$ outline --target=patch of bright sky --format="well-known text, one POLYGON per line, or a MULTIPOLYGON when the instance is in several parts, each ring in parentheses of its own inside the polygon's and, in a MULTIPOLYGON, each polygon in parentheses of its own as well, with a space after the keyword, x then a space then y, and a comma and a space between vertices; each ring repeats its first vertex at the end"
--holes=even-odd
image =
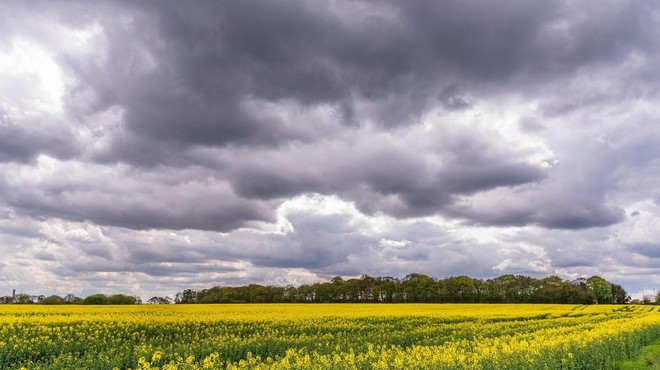
POLYGON ((99 23, 95 22, 90 24, 85 27, 77 29, 68 28, 58 25, 58 30, 62 36, 67 41, 60 44, 63 52, 75 54, 85 54, 86 57, 97 58, 97 62, 103 62, 107 56, 106 52, 107 48, 107 41, 103 29, 99 23))
POLYGON ((652 235, 660 235, 660 220, 658 212, 658 206, 654 200, 648 199, 634 204, 629 208, 638 212, 633 216, 628 217, 625 221, 612 227, 611 233, 619 244, 627 245, 634 244, 642 244, 651 242, 656 240, 652 235))
POLYGON ((62 99, 65 92, 65 77, 53 54, 36 44, 20 38, 13 38, 10 42, 10 47, 6 49, 4 53, 0 52, 0 96, 2 100, 0 108, 14 118, 19 118, 46 113, 58 113, 63 110, 62 99))
POLYGON ((351 217, 352 222, 358 222, 365 227, 360 230, 365 234, 378 235, 387 229, 387 225, 392 222, 392 218, 383 215, 369 216, 362 213, 356 208, 354 203, 346 201, 334 195, 325 195, 313 193, 295 197, 285 201, 278 207, 277 214, 276 230, 271 229, 266 231, 273 233, 288 233, 295 232, 295 226, 287 219, 287 214, 292 212, 323 216, 336 215, 346 215, 351 217))

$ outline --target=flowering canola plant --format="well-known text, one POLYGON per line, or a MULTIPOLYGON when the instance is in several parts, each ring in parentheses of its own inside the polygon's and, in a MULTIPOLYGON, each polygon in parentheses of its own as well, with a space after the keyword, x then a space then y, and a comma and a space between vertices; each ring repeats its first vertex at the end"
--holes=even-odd
POLYGON ((660 312, 650 306, 575 305, 400 304, 251 304, 247 305, 32 306, 0 305, 0 368, 7 369, 377 369, 615 369, 618 362, 634 357, 642 347, 660 338, 660 312))

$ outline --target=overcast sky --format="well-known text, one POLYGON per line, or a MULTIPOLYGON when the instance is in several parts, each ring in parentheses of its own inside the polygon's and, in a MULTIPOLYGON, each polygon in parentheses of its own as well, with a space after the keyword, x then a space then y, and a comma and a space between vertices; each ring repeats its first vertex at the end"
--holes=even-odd
POLYGON ((463 274, 484 279, 510 273, 541 277, 554 274, 566 279, 597 274, 635 293, 660 287, 660 4, 647 0, 363 1, 356 0, 302 1, 3 1, 0 20, 0 296, 16 291, 37 294, 123 293, 172 296, 181 289, 254 283, 283 285, 313 282, 339 275, 404 276, 415 271, 437 277, 463 274))

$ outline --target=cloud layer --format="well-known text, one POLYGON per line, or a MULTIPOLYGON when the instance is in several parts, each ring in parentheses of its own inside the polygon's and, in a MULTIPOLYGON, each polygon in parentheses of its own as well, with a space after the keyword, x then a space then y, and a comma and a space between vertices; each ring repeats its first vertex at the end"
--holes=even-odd
POLYGON ((399 275, 416 271, 438 276, 463 274, 486 277, 507 273, 578 275, 598 273, 637 292, 659 276, 654 236, 657 232, 660 138, 657 103, 659 8, 649 2, 555 1, 511 1, 497 5, 482 1, 331 1, 296 1, 265 3, 207 1, 192 7, 175 2, 39 2, 29 5, 10 0, 0 20, 0 249, 7 257, 0 265, 1 286, 30 290, 136 292, 171 294, 184 287, 254 282, 283 284, 304 282, 336 275, 399 275))

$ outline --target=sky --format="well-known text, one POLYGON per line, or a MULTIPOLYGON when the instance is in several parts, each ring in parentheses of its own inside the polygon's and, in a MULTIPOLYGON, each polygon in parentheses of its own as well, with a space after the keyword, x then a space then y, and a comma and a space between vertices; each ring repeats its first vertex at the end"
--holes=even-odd
POLYGON ((509 274, 570 279, 595 274, 622 285, 634 296, 660 287, 660 3, 642 0, 368 1, 355 0, 201 1, 1 1, 0 27, 0 296, 16 292, 86 296, 97 292, 172 296, 183 289, 250 284, 296 285, 363 274, 400 277, 415 272, 437 277, 464 275, 483 279, 509 274))

